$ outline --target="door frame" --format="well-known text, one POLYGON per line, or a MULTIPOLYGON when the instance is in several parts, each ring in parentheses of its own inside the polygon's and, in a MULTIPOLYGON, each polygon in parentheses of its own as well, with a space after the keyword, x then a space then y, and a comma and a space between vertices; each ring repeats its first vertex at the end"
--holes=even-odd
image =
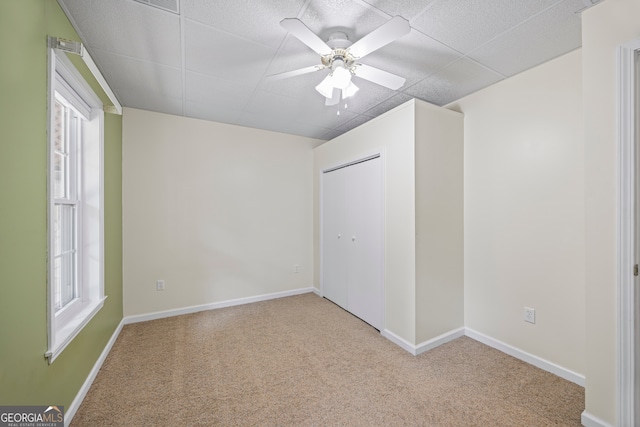
POLYGON ((632 425, 639 416, 635 402, 640 390, 636 389, 635 377, 640 373, 636 372, 637 344, 636 320, 640 315, 639 311, 635 303, 638 290, 635 285, 636 280, 633 271, 638 255, 636 251, 636 215, 640 214, 636 212, 637 195, 640 189, 636 183, 636 176, 640 171, 637 165, 636 154, 638 133, 636 116, 638 112, 640 97, 636 94, 638 81, 636 77, 640 70, 638 59, 640 52, 640 38, 618 47, 617 57, 618 73, 617 149, 617 209, 618 226, 617 231, 617 261, 618 349, 617 386, 618 426, 632 425))

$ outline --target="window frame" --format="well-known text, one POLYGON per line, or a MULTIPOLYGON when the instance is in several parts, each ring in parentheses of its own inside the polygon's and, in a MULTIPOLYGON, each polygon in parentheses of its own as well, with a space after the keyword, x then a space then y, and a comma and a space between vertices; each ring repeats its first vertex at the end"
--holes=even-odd
POLYGON ((48 70, 47 153, 47 242, 48 246, 47 267, 47 320, 48 343, 45 355, 50 365, 54 361, 103 306, 106 298, 104 294, 104 209, 103 166, 104 118, 103 104, 63 52, 55 49, 48 49, 49 66, 48 70), (58 204, 75 205, 75 270, 76 292, 75 298, 63 308, 57 311, 54 284, 54 263, 56 258, 53 231, 54 209, 58 204), (76 146, 69 146, 69 157, 77 157, 69 165, 71 180, 70 194, 63 198, 56 198, 54 191, 54 169, 55 147, 53 125, 56 99, 63 99, 61 103, 71 111, 77 122, 72 136, 76 146))

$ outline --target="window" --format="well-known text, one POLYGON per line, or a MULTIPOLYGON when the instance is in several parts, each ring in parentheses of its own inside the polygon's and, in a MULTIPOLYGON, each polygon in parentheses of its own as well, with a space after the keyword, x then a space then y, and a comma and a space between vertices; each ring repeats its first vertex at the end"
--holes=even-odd
POLYGON ((101 102, 73 66, 64 53, 52 49, 50 53, 49 110, 48 226, 49 234, 48 267, 48 350, 45 355, 51 363, 101 308, 105 299, 103 287, 103 208, 102 173, 103 111, 101 102))

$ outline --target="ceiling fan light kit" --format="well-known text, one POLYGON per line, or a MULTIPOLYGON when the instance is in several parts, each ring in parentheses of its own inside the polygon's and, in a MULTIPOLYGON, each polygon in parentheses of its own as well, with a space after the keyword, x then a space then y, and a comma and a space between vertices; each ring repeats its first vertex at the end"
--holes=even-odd
POLYGON ((314 88, 326 98, 325 105, 329 106, 338 104, 341 100, 353 96, 359 89, 352 81, 353 76, 364 79, 393 90, 399 89, 405 82, 404 78, 382 70, 356 62, 365 56, 409 33, 411 29, 408 21, 400 16, 396 16, 355 43, 351 43, 344 32, 334 32, 326 43, 297 18, 289 18, 281 20, 281 26, 306 45, 320 55, 321 65, 312 66, 273 75, 266 77, 271 80, 278 80, 318 71, 330 69, 329 74, 314 88))

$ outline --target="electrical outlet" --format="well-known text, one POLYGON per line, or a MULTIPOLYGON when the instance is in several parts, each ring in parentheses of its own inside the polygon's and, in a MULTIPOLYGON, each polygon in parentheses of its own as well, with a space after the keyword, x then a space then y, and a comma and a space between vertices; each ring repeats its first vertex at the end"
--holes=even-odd
POLYGON ((299 265, 295 264, 297 265, 294 265, 294 273, 298 273, 300 272, 300 268, 299 265))
POLYGON ((157 280, 156 285, 156 290, 159 291, 164 291, 165 289, 165 281, 163 280, 157 280))
POLYGON ((535 324, 535 309, 527 307, 524 307, 524 321, 530 323, 535 324))

